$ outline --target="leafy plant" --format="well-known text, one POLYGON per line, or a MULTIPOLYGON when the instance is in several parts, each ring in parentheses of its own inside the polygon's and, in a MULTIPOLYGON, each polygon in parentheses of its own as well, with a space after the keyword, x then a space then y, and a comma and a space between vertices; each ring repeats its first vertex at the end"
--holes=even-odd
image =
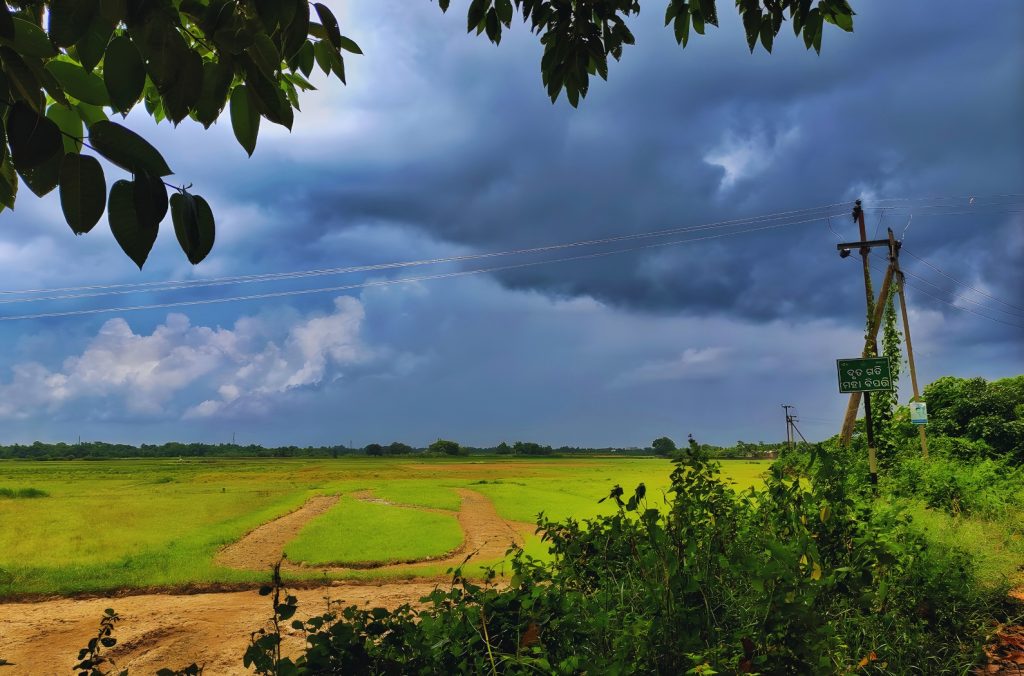
MULTIPOLYGON (((113 660, 102 654, 104 648, 111 648, 117 643, 117 639, 112 636, 115 625, 120 618, 112 609, 105 609, 96 637, 90 639, 85 647, 78 652, 78 663, 74 665, 73 669, 78 670, 78 676, 106 676, 111 673, 101 669, 106 665, 115 666, 113 660)), ((118 676, 127 676, 127 670, 118 671, 118 676)))
POLYGON ((40 198, 58 187, 64 216, 75 235, 90 232, 106 210, 116 242, 141 269, 147 259, 162 221, 170 210, 178 243, 194 265, 206 257, 214 244, 215 221, 209 205, 187 187, 163 183, 173 172, 157 149, 138 134, 107 118, 110 113, 126 114, 140 103, 157 122, 168 120, 175 126, 188 117, 209 128, 230 102, 232 125, 236 136, 250 156, 255 148, 260 118, 291 129, 300 92, 314 89, 307 79, 315 67, 345 83, 343 52, 362 53, 357 44, 341 33, 337 19, 325 5, 304 0, 212 0, 101 2, 97 0, 29 0, 0 5, 0 142, 12 152, 0 152, 0 210, 14 207, 20 181, 40 198), (114 181, 109 189, 101 164, 85 148, 127 172, 131 179, 114 181), (176 190, 168 201, 167 187, 176 190))
MULTIPOLYGON (((291 129, 302 93, 315 89, 308 79, 315 68, 346 83, 344 53, 362 54, 358 44, 342 33, 339 22, 327 5, 301 0, 14 0, 0 3, 0 209, 13 209, 21 183, 40 198, 58 187, 64 216, 74 234, 90 233, 105 211, 117 243, 141 269, 169 209, 179 244, 193 265, 207 257, 215 240, 215 220, 210 206, 188 186, 163 183, 174 172, 154 146, 107 116, 136 109, 140 103, 153 119, 177 125, 188 117, 209 128, 227 107, 234 136, 250 156, 254 153, 262 120, 291 129), (86 149, 126 171, 131 177, 108 184, 100 163, 86 149)), ((552 102, 563 92, 573 107, 587 94, 591 76, 608 77, 608 57, 620 59, 625 45, 635 42, 625 20, 640 11, 639 0, 472 0, 467 11, 467 30, 485 34, 496 45, 518 11, 544 47, 540 73, 552 102)), ((825 22, 852 32, 854 12, 846 0, 740 0, 737 4, 751 52, 759 41, 768 52, 787 18, 807 47, 819 51, 825 22)), ((686 46, 692 28, 698 34, 719 23, 715 0, 669 0, 665 15, 679 45, 686 46)), ((437 0, 444 12, 450 0, 437 0)))
POLYGON ((978 658, 991 600, 975 583, 971 559, 962 552, 931 546, 909 528, 909 519, 890 509, 878 509, 848 489, 849 482, 833 458, 820 447, 812 454, 809 473, 789 478, 780 464, 773 471, 764 490, 735 494, 696 442, 676 461, 668 502, 661 509, 649 503, 642 484, 630 495, 617 485, 608 496, 619 508, 615 514, 583 522, 538 520, 538 530, 552 557, 544 562, 512 549, 508 585, 498 586, 493 570, 482 584, 466 579, 456 569, 450 590, 437 589, 422 600, 424 608, 370 609, 328 607, 328 613, 291 625, 306 636, 306 651, 294 659, 280 656, 279 626, 296 614, 295 598, 281 593, 279 573, 264 593, 274 595, 273 631, 256 633, 245 660, 262 674, 376 673, 768 673, 929 672, 966 671, 978 658))

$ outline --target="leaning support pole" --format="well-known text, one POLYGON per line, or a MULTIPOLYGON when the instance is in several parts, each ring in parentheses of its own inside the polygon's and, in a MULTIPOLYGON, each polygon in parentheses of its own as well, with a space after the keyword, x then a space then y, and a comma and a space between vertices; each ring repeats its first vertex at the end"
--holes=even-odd
MULTIPOLYGON (((894 273, 893 266, 890 262, 885 274, 879 295, 879 299, 874 306, 874 314, 865 339, 865 344, 862 354, 864 358, 872 355, 885 307, 885 301, 888 296, 894 273)), ((849 444, 852 436, 861 399, 861 392, 855 392, 851 394, 840 435, 840 444, 844 446, 849 444)))

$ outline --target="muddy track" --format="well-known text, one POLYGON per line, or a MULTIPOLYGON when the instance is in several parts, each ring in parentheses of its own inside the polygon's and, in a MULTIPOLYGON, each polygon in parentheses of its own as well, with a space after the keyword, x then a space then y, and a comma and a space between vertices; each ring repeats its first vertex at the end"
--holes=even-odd
MULTIPOLYGON (((193 662, 206 666, 206 675, 245 674, 241 659, 252 631, 264 626, 270 614, 270 602, 253 590, 193 594, 144 594, 114 598, 66 599, 0 604, 0 658, 11 664, 0 666, 0 676, 70 673, 78 650, 93 636, 104 609, 112 606, 122 617, 115 634, 119 643, 110 653, 117 661, 118 669, 128 668, 132 674, 151 674, 161 667, 181 668, 193 662)), ((458 519, 464 534, 463 545, 443 557, 416 562, 388 564, 377 569, 413 572, 426 566, 456 565, 468 558, 481 561, 500 559, 512 542, 521 543, 525 534, 533 533, 533 525, 504 521, 484 495, 462 488, 458 519)), ((278 561, 284 548, 308 522, 335 506, 339 496, 316 496, 294 511, 259 526, 217 553, 215 560, 219 565, 250 570, 265 570, 278 561)), ((415 579, 374 584, 338 582, 325 586, 294 590, 300 601, 300 618, 324 612, 326 597, 348 604, 390 607, 416 602, 446 580, 415 579)), ((315 567, 287 564, 292 570, 346 573, 356 569, 344 567, 315 567)), ((301 636, 288 634, 285 647, 292 652, 301 649, 301 636)), ((355 494, 358 499, 389 504, 366 491, 355 494)), ((395 503, 397 507, 453 514, 449 511, 395 503)))
MULTIPOLYGON (((114 608, 121 617, 115 633, 119 643, 108 653, 116 659, 118 670, 127 668, 132 676, 154 674, 160 667, 181 668, 193 662, 204 665, 207 676, 253 673, 242 668, 242 658, 251 632, 264 626, 272 611, 268 599, 251 590, 247 591, 181 595, 151 594, 118 598, 64 599, 27 603, 0 604, 0 657, 11 664, 0 667, 0 676, 70 674, 78 652, 95 633, 105 608, 114 608)), ((325 596, 348 605, 395 607, 407 603, 415 604, 434 589, 436 582, 393 582, 379 585, 337 583, 331 586, 293 591, 299 599, 299 617, 307 617, 325 612, 325 596)), ((290 632, 285 637, 286 650, 293 653, 301 649, 302 638, 290 632)))
MULTIPOLYGON (((472 560, 484 561, 501 559, 511 544, 522 544, 523 536, 533 532, 534 525, 507 521, 500 517, 491 502, 480 493, 466 489, 457 489, 462 502, 457 517, 463 532, 463 542, 458 548, 439 557, 400 562, 372 563, 346 566, 336 565, 307 565, 300 562, 284 561, 283 569, 295 571, 319 571, 327 573, 344 573, 362 569, 415 571, 418 567, 459 565, 469 556, 472 560)), ((217 564, 232 568, 250 570, 267 570, 279 560, 287 543, 294 539, 305 524, 334 506, 339 498, 335 496, 315 496, 295 511, 261 525, 238 540, 222 549, 214 558, 217 564)), ((448 510, 392 503, 377 498, 369 491, 361 491, 353 495, 363 501, 390 505, 399 508, 450 514, 448 510)))

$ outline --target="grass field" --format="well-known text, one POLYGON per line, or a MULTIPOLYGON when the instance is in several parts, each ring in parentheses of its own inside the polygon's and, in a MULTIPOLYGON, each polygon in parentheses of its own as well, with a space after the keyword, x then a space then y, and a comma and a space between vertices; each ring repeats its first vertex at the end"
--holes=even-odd
MULTIPOLYGON (((0 488, 17 497, 25 488, 45 492, 44 497, 0 499, 0 597, 30 593, 57 594, 130 588, 263 580, 266 572, 234 570, 213 563, 217 550, 265 522, 296 509, 314 494, 348 495, 365 489, 390 502, 454 511, 460 506, 456 488, 469 488, 487 496, 504 519, 531 522, 540 510, 555 518, 574 516, 582 518, 615 508, 608 502, 596 503, 616 483, 629 490, 644 481, 653 500, 667 485, 671 465, 667 460, 626 458, 494 459, 347 458, 334 460, 135 460, 42 462, 0 461, 0 488)), ((452 549, 460 532, 453 516, 343 499, 333 509, 311 523, 287 549, 297 560, 365 562, 433 556, 452 549)), ((757 484, 767 462, 725 461, 723 471, 741 487, 757 484)), ((402 572, 356 571, 350 577, 395 576, 402 572)), ((442 574, 445 570, 422 568, 416 575, 442 574)), ((527 544, 531 553, 540 550, 536 542, 527 544)))
POLYGON ((409 508, 364 502, 345 495, 332 510, 311 522, 285 550, 290 560, 314 564, 330 564, 353 565, 393 561, 406 561, 442 555, 457 548, 462 540, 462 532, 453 512, 449 514, 421 511, 409 508))

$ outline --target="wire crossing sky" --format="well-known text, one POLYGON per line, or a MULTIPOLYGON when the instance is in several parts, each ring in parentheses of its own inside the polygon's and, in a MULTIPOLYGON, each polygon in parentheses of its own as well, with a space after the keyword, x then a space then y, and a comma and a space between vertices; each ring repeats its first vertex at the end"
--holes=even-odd
MULTIPOLYGON (((739 19, 725 12, 721 27, 681 52, 654 12, 629 20, 637 42, 577 109, 547 99, 535 73, 541 48, 527 30, 507 30, 498 48, 474 37, 430 4, 381 1, 331 5, 365 54, 349 63, 345 90, 315 78, 291 132, 266 124, 252 159, 238 146, 229 125, 159 124, 135 114, 122 121, 164 150, 168 165, 202 189, 217 216, 217 246, 198 268, 185 261, 169 228, 160 233, 143 273, 125 261, 105 221, 78 238, 65 225, 55 193, 0 214, 0 434, 6 442, 100 439, 133 443, 195 440, 290 445, 402 441, 421 446, 441 436, 476 446, 523 440, 548 444, 645 446, 659 436, 719 443, 780 439, 778 403, 796 405, 812 439, 834 434, 846 404, 835 383, 835 360, 860 354, 865 310, 861 270, 838 256, 834 244, 860 236, 849 211, 862 198, 870 237, 892 231, 905 243, 902 260, 921 384, 944 375, 995 378, 1021 373, 1024 366, 1024 126, 1024 41, 1024 4, 997 0, 989 12, 961 13, 954 24, 928 0, 863 5, 852 36, 836 31, 817 56, 794 41, 780 41, 770 55, 745 51, 739 19)), ((885 255, 872 253, 877 287, 885 255)))

